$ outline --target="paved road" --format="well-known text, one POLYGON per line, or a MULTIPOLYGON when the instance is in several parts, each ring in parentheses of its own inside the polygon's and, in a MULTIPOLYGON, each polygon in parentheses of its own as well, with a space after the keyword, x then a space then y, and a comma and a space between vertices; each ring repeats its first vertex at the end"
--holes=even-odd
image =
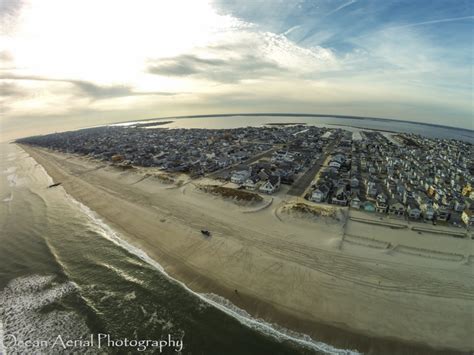
POLYGON ((258 154, 250 158, 245 161, 235 164, 220 170, 215 171, 207 175, 207 177, 212 178, 226 178, 229 173, 234 170, 238 170, 238 167, 241 165, 242 169, 246 168, 252 163, 261 159, 265 157, 271 157, 274 151, 280 149, 280 147, 273 147, 273 148, 258 154))
POLYGON ((325 149, 325 153, 314 163, 312 167, 308 168, 308 169, 298 180, 294 182, 287 194, 291 196, 302 196, 306 190, 313 180, 316 174, 321 168, 328 155, 332 153, 335 147, 340 139, 334 141, 325 149))

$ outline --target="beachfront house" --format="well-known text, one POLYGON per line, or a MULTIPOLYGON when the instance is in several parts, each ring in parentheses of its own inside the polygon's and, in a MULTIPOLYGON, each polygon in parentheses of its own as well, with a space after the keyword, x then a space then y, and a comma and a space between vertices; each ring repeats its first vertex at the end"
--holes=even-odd
POLYGON ((466 209, 468 210, 463 211, 462 216, 461 215, 462 220, 466 226, 473 226, 474 224, 474 214, 472 210, 466 209))
POLYGON ((377 195, 376 200, 376 211, 379 213, 386 213, 388 208, 387 199, 385 195, 386 194, 381 193, 377 195))
POLYGON ((331 201, 332 201, 332 203, 337 205, 346 206, 348 203, 348 198, 347 193, 344 186, 339 186, 341 187, 338 187, 331 201))
POLYGON ((428 220, 432 220, 434 218, 435 212, 433 208, 430 204, 426 204, 426 203, 421 206, 421 211, 424 218, 424 219, 428 220))
POLYGON ((280 176, 273 175, 272 174, 264 184, 260 186, 259 191, 268 194, 272 194, 278 190, 280 186, 281 180, 280 181, 280 176))
POLYGON ((450 215, 450 211, 448 207, 443 205, 439 205, 438 208, 436 212, 436 219, 439 221, 446 221, 449 219, 450 215))
POLYGON ((360 209, 361 205, 361 201, 359 197, 356 195, 353 197, 352 198, 350 203, 350 207, 356 209, 360 209))
POLYGON ((421 214, 421 210, 419 209, 415 203, 409 203, 408 206, 407 210, 409 218, 414 219, 419 219, 421 214))
POLYGON ((245 181, 243 185, 247 190, 255 190, 257 187, 257 185, 260 180, 260 178, 256 175, 252 176, 251 176, 246 180, 245 181))
POLYGON ((403 216, 405 212, 405 207, 403 204, 396 200, 392 200, 389 205, 389 207, 388 211, 390 215, 397 216, 403 216))
POLYGON ((376 211, 376 207, 374 203, 371 201, 366 201, 360 206, 362 206, 362 210, 366 212, 370 212, 372 213, 376 211))
POLYGON ((246 189, 251 190, 255 190, 257 186, 257 184, 260 180, 260 179, 257 174, 256 176, 251 176, 245 181, 243 185, 246 189))
POLYGON ((233 173, 231 177, 231 182, 237 184, 242 185, 250 176, 250 170, 241 170, 233 173))
POLYGON ((325 184, 318 186, 312 193, 311 197, 311 201, 319 203, 323 202, 326 200, 329 189, 325 184))

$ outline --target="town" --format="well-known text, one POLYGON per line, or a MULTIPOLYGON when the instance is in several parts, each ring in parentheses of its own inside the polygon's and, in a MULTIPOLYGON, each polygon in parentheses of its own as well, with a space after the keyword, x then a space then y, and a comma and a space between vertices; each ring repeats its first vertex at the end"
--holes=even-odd
POLYGON ((124 167, 155 167, 169 173, 186 173, 193 179, 204 177, 231 182, 235 188, 267 194, 285 193, 290 196, 303 198, 313 203, 345 206, 370 213, 383 214, 394 217, 455 226, 472 226, 474 222, 474 160, 472 144, 458 140, 433 139, 406 133, 390 134, 386 132, 360 131, 351 132, 346 130, 302 125, 271 125, 230 129, 169 129, 142 124, 125 126, 107 126, 19 139, 18 143, 35 145, 64 152, 85 155, 124 167), (282 185, 288 185, 284 192, 280 192, 282 185))

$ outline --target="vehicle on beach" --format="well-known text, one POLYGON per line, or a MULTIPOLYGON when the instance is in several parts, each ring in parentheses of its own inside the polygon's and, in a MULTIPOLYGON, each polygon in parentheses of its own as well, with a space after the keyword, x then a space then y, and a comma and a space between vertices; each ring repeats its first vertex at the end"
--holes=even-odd
POLYGON ((209 237, 210 235, 211 237, 211 234, 209 230, 207 230, 203 229, 202 231, 201 229, 201 233, 204 235, 209 237))

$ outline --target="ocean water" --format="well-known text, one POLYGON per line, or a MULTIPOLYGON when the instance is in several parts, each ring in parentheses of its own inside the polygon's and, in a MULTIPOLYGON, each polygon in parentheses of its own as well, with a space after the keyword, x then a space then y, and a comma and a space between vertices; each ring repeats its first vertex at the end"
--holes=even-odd
POLYGON ((355 352, 335 348, 306 336, 289 331, 253 318, 217 295, 196 294, 167 275, 157 262, 150 259, 145 252, 135 248, 125 242, 92 211, 69 196, 62 187, 48 189, 51 179, 40 165, 14 144, 2 144, 0 151, 0 353, 43 353, 47 354, 68 353, 161 353, 156 343, 150 343, 146 350, 138 352, 138 346, 108 346, 104 340, 99 350, 97 342, 91 346, 86 342, 91 335, 108 334, 112 340, 134 339, 138 340, 175 341, 171 346, 162 346, 162 354, 346 354, 355 352))

